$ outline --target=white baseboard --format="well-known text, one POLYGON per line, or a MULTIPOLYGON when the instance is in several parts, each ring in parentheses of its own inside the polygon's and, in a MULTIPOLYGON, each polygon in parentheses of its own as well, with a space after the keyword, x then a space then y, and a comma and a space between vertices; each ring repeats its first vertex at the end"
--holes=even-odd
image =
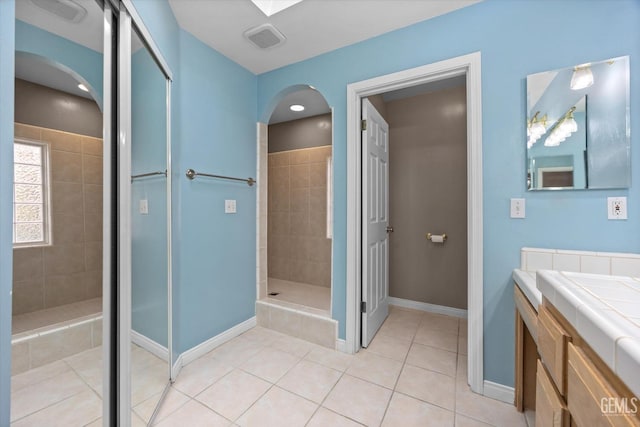
POLYGON ((131 341, 135 344, 139 346, 165 361, 168 361, 168 349, 165 347, 145 336, 131 329, 131 341))
POLYGON ((230 340, 240 335, 250 329, 256 326, 256 318, 255 316, 219 334, 196 346, 182 353, 178 358, 180 362, 180 368, 177 369, 179 371, 184 366, 197 359, 212 350, 230 340))
POLYGON ((183 366, 183 360, 182 355, 179 355, 171 369, 171 380, 172 384, 175 381, 179 374, 183 366))
POLYGON ((507 403, 512 404, 514 403, 515 391, 513 387, 509 387, 501 384, 495 383, 484 379, 483 394, 484 396, 507 403))
POLYGON ((337 338, 339 339, 336 339, 336 350, 341 352, 343 353, 347 353, 346 344, 346 340, 337 338))
POLYGON ((461 318, 467 318, 467 310, 426 303, 393 297, 388 297, 389 304, 405 308, 446 315, 461 318))

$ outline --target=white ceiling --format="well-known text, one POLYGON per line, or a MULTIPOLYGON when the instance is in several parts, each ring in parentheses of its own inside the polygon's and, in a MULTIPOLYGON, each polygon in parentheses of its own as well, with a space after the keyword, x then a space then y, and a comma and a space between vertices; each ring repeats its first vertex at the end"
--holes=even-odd
POLYGON ((268 18, 249 0, 169 0, 170 5, 181 27, 208 45, 254 73, 259 74, 316 56, 357 42, 474 4, 481 0, 305 0, 268 18), (261 50, 244 38, 243 34, 246 30, 265 23, 271 23, 287 38, 283 44, 267 50, 261 50))
POLYGON ((70 74, 58 68, 39 56, 27 54, 17 54, 15 60, 15 74, 17 78, 85 98, 94 100, 89 93, 78 88, 78 81, 70 74))
MULTIPOLYGON (((357 42, 477 3, 482 0, 305 0, 268 18, 249 0, 169 0, 170 5, 181 27, 208 45, 254 73, 259 74, 319 55, 357 42), (286 36, 284 44, 262 51, 243 37, 246 30, 265 23, 271 23, 286 36)), ((70 23, 36 6, 29 0, 16 0, 16 18, 96 51, 102 52, 103 22, 102 12, 95 0, 73 0, 87 10, 87 15, 81 23, 70 23)), ((291 94, 273 114, 271 124, 329 112, 326 101, 317 91, 310 89, 291 94), (301 114, 292 114, 287 108, 293 102, 305 105, 307 109, 301 114)), ((38 65, 21 60, 17 62, 16 76, 29 81, 80 95, 73 82, 52 67, 38 65)))
POLYGON ((322 94, 313 88, 309 87, 291 93, 284 97, 278 104, 270 117, 269 124, 273 124, 310 117, 330 113, 330 108, 322 94), (299 112, 291 111, 289 107, 295 104, 303 105, 306 110, 299 112))

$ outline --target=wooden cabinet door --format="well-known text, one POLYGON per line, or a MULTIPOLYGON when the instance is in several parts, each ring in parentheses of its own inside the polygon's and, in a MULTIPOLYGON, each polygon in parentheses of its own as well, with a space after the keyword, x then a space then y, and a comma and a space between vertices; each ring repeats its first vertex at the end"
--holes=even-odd
POLYGON ((569 427, 569 413, 566 406, 554 386, 542 363, 538 360, 536 379, 536 427, 569 427))

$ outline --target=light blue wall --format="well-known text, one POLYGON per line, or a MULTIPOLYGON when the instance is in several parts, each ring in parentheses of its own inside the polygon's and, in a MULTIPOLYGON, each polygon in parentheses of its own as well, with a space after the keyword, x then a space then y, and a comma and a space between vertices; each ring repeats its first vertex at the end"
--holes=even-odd
MULTIPOLYGON (((182 218, 181 231, 181 273, 178 305, 173 308, 180 318, 178 333, 180 337, 180 351, 184 351, 255 315, 256 283, 256 186, 250 187, 243 183, 205 178, 189 181, 182 175, 180 181, 182 218), (237 214, 224 214, 224 199, 237 199, 237 214)), ((256 128, 257 80, 256 76, 208 47, 188 33, 180 31, 180 111, 183 120, 180 139, 181 155, 180 172, 190 168, 207 173, 239 177, 256 177, 256 128)))
POLYGON ((249 187, 245 184, 204 178, 188 181, 183 173, 189 168, 204 172, 243 177, 255 176, 256 162, 256 130, 257 80, 256 76, 205 45, 186 32, 179 30, 166 0, 134 0, 135 6, 173 71, 172 114, 173 219, 173 277, 174 355, 189 349, 237 324, 254 316, 256 291, 256 235, 255 219, 256 187, 249 187), (223 213, 225 199, 237 199, 238 213, 229 216, 223 213))
POLYGON ((49 59, 54 64, 69 72, 88 86, 98 105, 102 106, 103 92, 103 67, 102 54, 26 23, 16 19, 15 30, 16 50, 33 54, 49 59))
MULTIPOLYGON (((258 76, 258 114, 261 121, 269 117, 271 100, 284 88, 293 84, 310 83, 323 94, 334 109, 334 164, 335 200, 333 317, 340 321, 339 335, 345 337, 346 247, 346 87, 349 83, 477 51, 482 51, 484 252, 484 341, 485 379, 507 385, 513 385, 514 333, 511 270, 519 265, 519 249, 524 246, 614 251, 640 251, 640 196, 629 191, 547 192, 527 193, 525 189, 526 91, 526 75, 623 55, 631 55, 631 69, 640 66, 637 60, 640 50, 640 4, 637 0, 602 1, 563 0, 550 3, 533 0, 510 1, 487 0, 479 4, 258 76), (627 195, 630 220, 611 222, 606 220, 606 196, 627 195), (526 197, 528 217, 522 221, 509 219, 509 201, 510 197, 526 197), (544 22, 545 31, 540 31, 539 22, 544 22)), ((631 73, 631 93, 639 93, 638 73, 631 73)), ((633 167, 633 185, 640 185, 640 168, 633 167)), ((640 150, 632 150, 633 164, 640 162, 640 150)), ((631 112, 639 110, 638 97, 632 98, 631 112)), ((632 129, 640 125, 637 116, 632 114, 632 129)), ((632 146, 638 146, 637 133, 632 135, 632 146)))
MULTIPOLYGON (((168 340, 168 264, 167 201, 167 178, 160 176, 137 178, 132 183, 132 329, 141 334, 166 347, 168 340), (139 202, 144 199, 148 204, 148 214, 141 214, 139 210, 139 202)), ((147 49, 143 48, 132 54, 132 175, 167 170, 166 79, 147 49)))
POLYGON ((14 1, 0 1, 0 101, 0 157, 0 194, 2 198, 0 205, 0 258, 0 426, 10 426, 11 349, 12 271, 13 248, 12 243, 12 223, 13 219, 11 197, 13 193, 13 172, 14 102, 14 41, 15 5, 14 1))

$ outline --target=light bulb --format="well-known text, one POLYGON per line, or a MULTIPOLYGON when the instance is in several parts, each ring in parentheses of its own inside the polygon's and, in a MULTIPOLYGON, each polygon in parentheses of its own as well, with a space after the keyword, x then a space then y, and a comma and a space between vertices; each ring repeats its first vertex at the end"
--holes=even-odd
POLYGON ((575 68, 571 79, 570 88, 573 90, 579 90, 584 89, 593 85, 594 81, 593 74, 590 68, 590 64, 584 64, 586 65, 579 66, 575 68))

